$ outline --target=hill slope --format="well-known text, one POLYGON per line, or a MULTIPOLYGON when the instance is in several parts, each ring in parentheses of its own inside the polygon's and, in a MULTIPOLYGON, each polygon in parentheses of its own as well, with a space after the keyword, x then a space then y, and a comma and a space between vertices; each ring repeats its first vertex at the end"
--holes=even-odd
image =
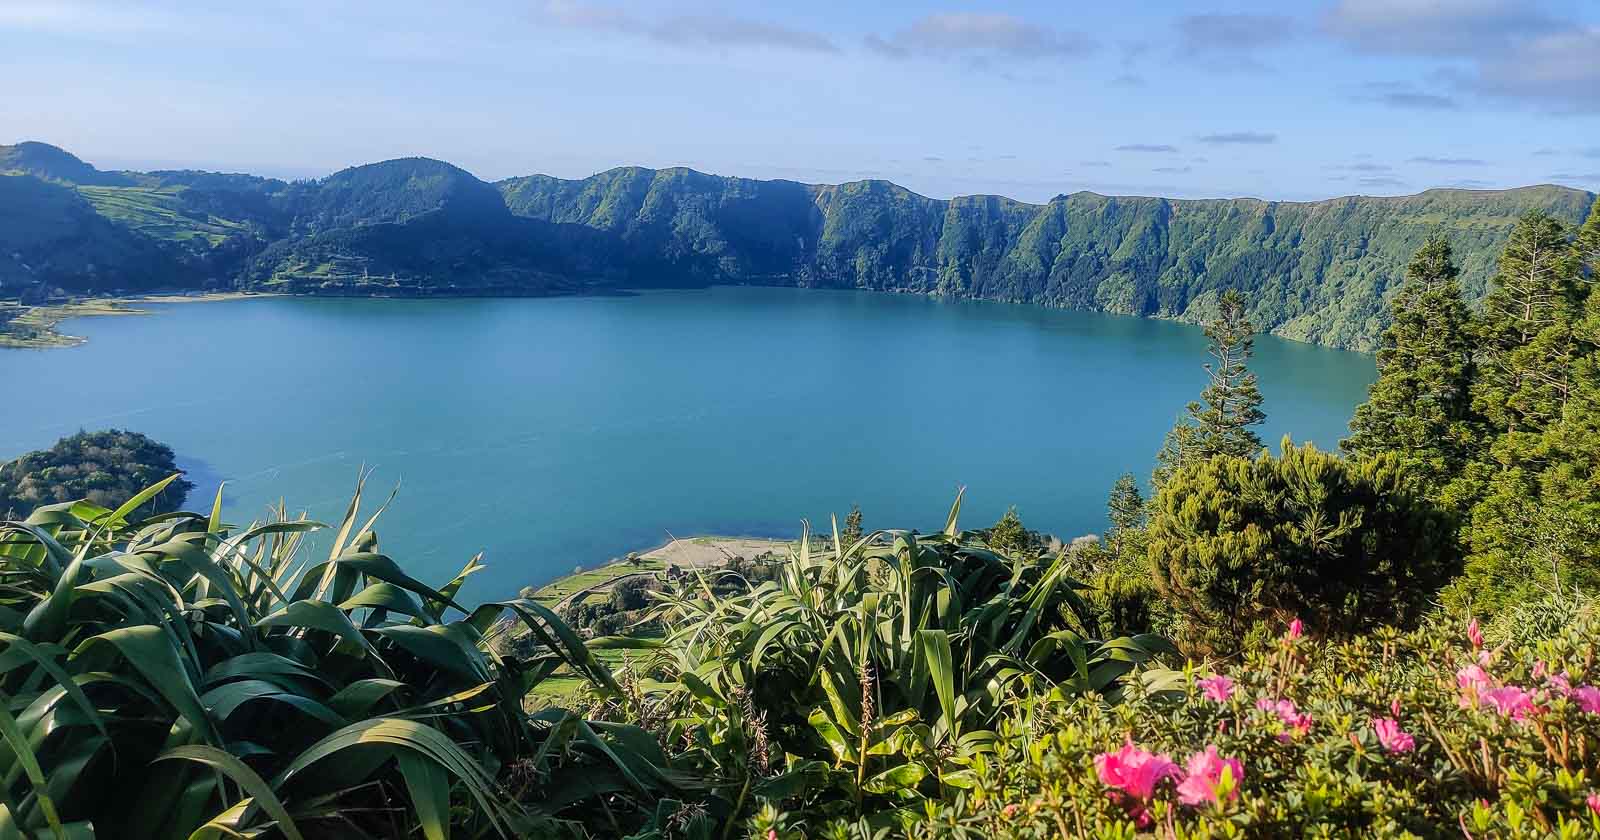
POLYGON ((1082 191, 1038 206, 989 195, 932 200, 882 180, 818 186, 719 178, 681 169, 654 171, 630 167, 571 182, 539 175, 500 182, 511 211, 535 218, 586 225, 620 235, 630 255, 654 254, 673 269, 648 281, 657 286, 689 282, 737 282, 911 291, 1195 321, 1207 317, 1219 290, 1237 287, 1249 293, 1255 322, 1288 338, 1370 350, 1382 328, 1383 296, 1399 280, 1404 264, 1426 236, 1437 230, 1449 237, 1460 256, 1468 294, 1481 297, 1503 239, 1520 213, 1541 208, 1571 223, 1583 221, 1595 196, 1553 185, 1498 191, 1435 190, 1398 198, 1346 197, 1317 202, 1269 202, 1251 199, 1199 200, 1108 197, 1082 191))
POLYGON ((676 287, 726 283, 909 291, 1196 321, 1208 316, 1221 289, 1247 291, 1255 323, 1282 336, 1335 346, 1370 350, 1383 326, 1384 301, 1412 253, 1432 231, 1445 232, 1456 248, 1469 294, 1481 296, 1504 237, 1518 215, 1536 207, 1574 224, 1586 217, 1594 195, 1551 185, 1500 191, 1435 190, 1397 198, 1346 197, 1313 203, 1111 197, 1081 191, 1039 206, 992 195, 933 200, 882 180, 820 186, 716 176, 685 169, 618 168, 576 181, 536 175, 489 184, 446 162, 413 157, 346 169, 320 180, 300 182, 192 171, 104 173, 53 145, 22 142, 0 153, 0 295, 13 298, 47 285, 75 292, 159 287, 241 287, 308 293, 409 295, 544 294, 622 287, 676 287))

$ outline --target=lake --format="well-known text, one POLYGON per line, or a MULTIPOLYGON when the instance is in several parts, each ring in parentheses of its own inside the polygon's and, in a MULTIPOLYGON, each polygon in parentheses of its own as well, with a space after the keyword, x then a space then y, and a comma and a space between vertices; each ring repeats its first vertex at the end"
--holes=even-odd
MULTIPOLYGON (((959 485, 968 487, 963 524, 988 525, 1014 504, 1026 525, 1068 537, 1104 529, 1106 493, 1120 472, 1146 477, 1166 430, 1205 384, 1205 338, 1197 327, 1127 317, 878 293, 729 287, 592 298, 417 300, 275 298, 151 306, 155 316, 73 319, 61 328, 90 340, 78 348, 0 352, 0 375, 17 398, 0 419, 0 459, 42 447, 81 428, 120 427, 142 432, 172 446, 198 486, 187 507, 203 510, 224 478, 229 520, 246 524, 280 499, 327 522, 338 522, 362 464, 373 470, 366 501, 374 507, 399 483, 399 495, 377 526, 382 548, 427 582, 443 583, 479 550, 488 566, 464 591, 469 601, 493 598, 679 535, 796 536, 805 517, 822 530, 858 502, 868 527, 939 528, 959 485)), ((1273 448, 1285 432, 1331 449, 1376 373, 1372 357, 1262 336, 1254 356, 1269 419, 1259 433, 1273 448)))

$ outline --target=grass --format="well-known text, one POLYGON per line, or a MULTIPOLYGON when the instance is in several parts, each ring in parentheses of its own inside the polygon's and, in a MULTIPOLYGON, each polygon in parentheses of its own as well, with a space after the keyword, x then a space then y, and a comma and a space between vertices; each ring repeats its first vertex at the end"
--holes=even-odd
POLYGON ((216 247, 231 235, 248 230, 244 224, 208 214, 201 218, 182 212, 184 187, 123 187, 81 186, 77 189, 101 215, 155 239, 188 243, 199 239, 208 247, 216 247))
POLYGON ((634 573, 664 571, 664 564, 657 560, 644 559, 636 565, 621 561, 596 568, 581 570, 557 580, 537 590, 532 599, 551 607, 576 593, 606 585, 619 578, 634 573))

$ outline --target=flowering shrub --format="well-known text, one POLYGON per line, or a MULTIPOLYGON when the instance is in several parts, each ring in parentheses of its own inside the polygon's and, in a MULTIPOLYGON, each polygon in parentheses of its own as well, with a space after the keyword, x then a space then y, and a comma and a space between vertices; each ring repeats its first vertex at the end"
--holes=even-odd
POLYGON ((1408 634, 1385 629, 1337 643, 1291 634, 1245 654, 1243 662, 1191 666, 1181 687, 1156 689, 1131 679, 1120 706, 1089 698, 1016 697, 1014 713, 1000 722, 992 751, 975 759, 972 786, 900 814, 897 825, 823 824, 804 815, 765 810, 752 825, 763 836, 880 837, 1130 838, 1137 836, 1184 838, 1327 836, 1517 838, 1600 837, 1600 664, 1595 660, 1600 624, 1589 610, 1554 639, 1490 648, 1461 622, 1435 622, 1408 634))

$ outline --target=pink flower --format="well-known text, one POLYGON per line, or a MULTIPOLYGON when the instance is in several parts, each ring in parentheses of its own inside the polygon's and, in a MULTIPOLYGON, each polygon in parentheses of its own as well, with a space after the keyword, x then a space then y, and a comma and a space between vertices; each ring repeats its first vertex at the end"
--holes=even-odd
POLYGON ((1301 712, 1293 701, 1288 699, 1271 700, 1263 698, 1257 701, 1257 708, 1274 713, 1287 730, 1278 735, 1279 741, 1288 742, 1294 737, 1302 736, 1308 733, 1314 721, 1311 715, 1301 712))
POLYGON ((1471 689, 1480 694, 1494 686, 1494 680, 1481 666, 1475 664, 1460 669, 1457 673, 1458 686, 1463 690, 1471 689))
POLYGON ((1235 684, 1231 678, 1223 675, 1216 675, 1211 677, 1198 680, 1196 684, 1201 688, 1206 699, 1221 704, 1228 702, 1234 691, 1235 684))
POLYGON ((1583 685, 1572 691, 1571 696, 1575 698, 1582 711, 1589 714, 1600 714, 1600 688, 1590 685, 1583 685))
POLYGON ((1559 696, 1564 697, 1568 697, 1572 695, 1573 691, 1569 679, 1565 674, 1555 673, 1548 676, 1546 680, 1548 687, 1559 696))
POLYGON ((1398 718, 1401 712, 1401 706, 1399 698, 1393 698, 1390 705, 1391 713, 1393 717, 1398 718))
POLYGON ((1216 745, 1208 745, 1205 751, 1192 754, 1187 763, 1187 774, 1177 789, 1180 801, 1185 805, 1196 806, 1219 803, 1219 790, 1225 770, 1229 775, 1231 783, 1226 795, 1229 802, 1238 796, 1237 784, 1243 779, 1242 763, 1237 758, 1220 758, 1216 745))
POLYGON ((1586 805, 1595 815, 1600 815, 1600 793, 1591 793, 1586 799, 1586 805))
POLYGON ((1158 784, 1165 779, 1182 775, 1179 767, 1165 754, 1154 754, 1138 748, 1130 741, 1117 753, 1103 753, 1095 757, 1094 762, 1100 781, 1107 786, 1117 789, 1142 803, 1149 800, 1158 784))
POLYGON ((1415 738, 1401 729, 1398 721, 1391 718, 1381 718, 1373 721, 1373 726, 1380 743, 1386 751, 1393 753, 1402 753, 1412 751, 1415 747, 1415 738))
POLYGON ((1294 640, 1301 638, 1304 633, 1304 625, 1301 619, 1298 617, 1291 621, 1288 630, 1287 639, 1294 640))
POLYGON ((1529 715, 1537 713, 1538 709, 1534 705, 1531 695, 1522 688, 1514 686, 1494 688, 1481 692, 1480 696, 1482 700, 1490 705, 1503 717, 1510 717, 1518 721, 1524 721, 1529 715))
POLYGON ((1016 813, 1020 810, 1020 806, 1014 803, 1012 804, 1007 804, 1002 810, 1002 815, 1008 819, 1014 817, 1016 813))
POLYGON ((1482 649, 1483 645, 1483 636, 1477 619, 1474 617, 1469 622, 1466 629, 1468 639, 1474 650, 1482 649))

